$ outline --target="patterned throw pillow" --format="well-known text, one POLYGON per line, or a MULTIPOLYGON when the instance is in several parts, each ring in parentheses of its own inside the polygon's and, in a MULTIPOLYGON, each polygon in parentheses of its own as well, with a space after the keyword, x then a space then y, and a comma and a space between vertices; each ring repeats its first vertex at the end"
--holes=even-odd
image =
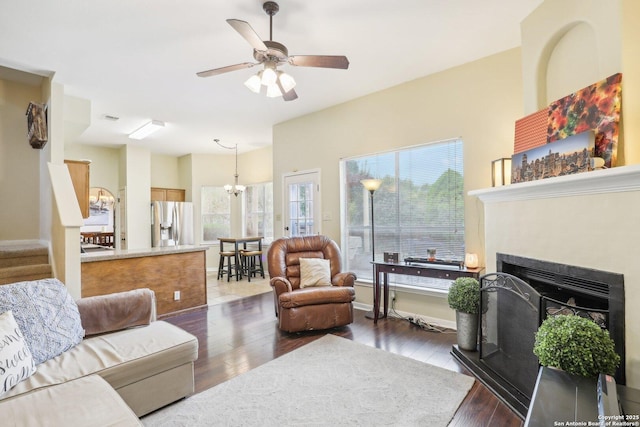
POLYGON ((35 365, 30 351, 17 324, 11 311, 0 314, 0 396, 1 396, 21 381, 32 375, 36 370, 35 365))
POLYGON ((73 347, 83 340, 84 334, 77 305, 63 284, 58 279, 44 279, 42 280, 21 282, 0 286, 0 313, 11 310, 35 361, 36 365, 44 362, 56 356, 73 347))

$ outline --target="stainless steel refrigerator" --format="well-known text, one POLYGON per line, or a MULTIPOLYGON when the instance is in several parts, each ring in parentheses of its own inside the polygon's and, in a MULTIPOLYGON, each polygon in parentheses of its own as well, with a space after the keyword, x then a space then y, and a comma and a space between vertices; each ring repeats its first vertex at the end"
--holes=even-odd
POLYGON ((152 247, 158 247, 184 245, 190 245, 194 244, 193 220, 193 204, 190 202, 160 202, 156 201, 151 203, 151 209, 152 247))

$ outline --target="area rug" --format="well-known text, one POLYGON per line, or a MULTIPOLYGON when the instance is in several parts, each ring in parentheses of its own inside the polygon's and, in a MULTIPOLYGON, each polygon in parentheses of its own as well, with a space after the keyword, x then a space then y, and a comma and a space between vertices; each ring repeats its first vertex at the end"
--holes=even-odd
POLYGON ((146 427, 168 426, 354 426, 358 425, 377 426, 446 426, 474 383, 474 378, 332 335, 328 335, 217 386, 183 400, 142 418, 146 427))

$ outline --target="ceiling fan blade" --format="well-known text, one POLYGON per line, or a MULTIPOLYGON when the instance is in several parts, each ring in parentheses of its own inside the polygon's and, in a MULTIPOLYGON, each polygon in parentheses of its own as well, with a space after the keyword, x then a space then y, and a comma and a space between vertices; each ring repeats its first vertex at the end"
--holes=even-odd
POLYGON ((261 51, 266 51, 268 48, 262 40, 253 29, 250 24, 245 21, 234 19, 227 19, 226 21, 255 49, 261 51))
POLYGON ((223 67, 204 71, 196 73, 198 77, 207 77, 221 74, 237 70, 246 68, 250 68, 258 64, 256 63, 247 62, 223 67))
POLYGON ((348 69, 349 62, 346 56, 333 56, 311 55, 295 55, 289 57, 289 63, 294 66, 317 67, 343 69, 348 69))
POLYGON ((297 92, 296 94, 295 89, 291 89, 290 91, 283 93, 283 97, 284 101, 291 101, 297 99, 298 97, 297 92))

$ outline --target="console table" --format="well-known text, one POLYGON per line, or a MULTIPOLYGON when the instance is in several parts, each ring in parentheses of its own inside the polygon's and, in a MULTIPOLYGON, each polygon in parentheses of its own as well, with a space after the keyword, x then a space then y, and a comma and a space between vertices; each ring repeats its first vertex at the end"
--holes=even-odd
POLYGON ((389 295, 388 274, 396 274, 435 278, 449 280, 454 280, 459 277, 472 277, 478 279, 485 268, 461 268, 453 266, 434 264, 428 264, 372 262, 374 269, 373 292, 373 306, 374 324, 376 324, 378 319, 386 317, 388 313, 388 303, 389 295), (380 302, 381 284, 384 289, 384 311, 382 316, 380 316, 380 302))

